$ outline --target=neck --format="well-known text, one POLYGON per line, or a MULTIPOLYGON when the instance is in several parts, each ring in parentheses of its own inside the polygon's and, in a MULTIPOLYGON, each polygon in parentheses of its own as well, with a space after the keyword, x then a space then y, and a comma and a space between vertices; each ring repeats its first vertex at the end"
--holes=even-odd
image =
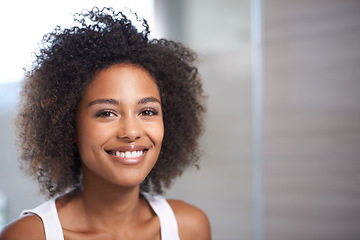
POLYGON ((94 178, 92 175, 90 179, 84 173, 84 185, 83 192, 80 194, 78 199, 83 209, 87 219, 98 226, 109 226, 109 224, 113 225, 115 223, 119 226, 129 225, 138 219, 141 206, 141 202, 139 196, 139 192, 140 186, 124 187, 110 183, 101 178, 94 178))

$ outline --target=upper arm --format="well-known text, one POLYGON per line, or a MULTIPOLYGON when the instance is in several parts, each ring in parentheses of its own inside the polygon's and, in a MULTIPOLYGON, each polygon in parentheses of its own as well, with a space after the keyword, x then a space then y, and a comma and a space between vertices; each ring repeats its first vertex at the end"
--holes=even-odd
POLYGON ((30 240, 34 239, 41 240, 45 240, 45 235, 43 226, 42 221, 38 216, 34 215, 26 215, 22 217, 21 217, 6 225, 0 232, 0 240, 30 240))
POLYGON ((186 203, 182 201, 174 200, 168 200, 170 205, 173 210, 178 223, 179 233, 181 239, 185 240, 189 239, 206 240, 211 240, 211 234, 210 223, 206 215, 203 211, 198 208, 186 203))

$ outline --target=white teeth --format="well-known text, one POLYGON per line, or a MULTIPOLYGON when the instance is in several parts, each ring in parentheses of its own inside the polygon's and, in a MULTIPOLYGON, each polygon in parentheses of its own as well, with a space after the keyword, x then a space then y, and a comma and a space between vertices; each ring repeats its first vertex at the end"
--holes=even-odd
POLYGON ((133 152, 128 151, 124 152, 116 151, 115 154, 116 156, 124 158, 126 157, 127 158, 132 158, 141 157, 139 156, 143 155, 143 151, 131 151, 133 152))

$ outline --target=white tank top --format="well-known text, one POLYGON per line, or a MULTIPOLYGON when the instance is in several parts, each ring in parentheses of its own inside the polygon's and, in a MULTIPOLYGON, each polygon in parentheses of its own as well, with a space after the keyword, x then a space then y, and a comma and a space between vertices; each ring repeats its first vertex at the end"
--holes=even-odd
MULTIPOLYGON (((160 221, 161 233, 161 240, 180 240, 178 232, 178 227, 176 219, 174 214, 170 206, 164 197, 160 196, 152 196, 148 194, 142 193, 158 217, 160 221)), ((52 199, 31 210, 26 210, 21 213, 21 216, 28 214, 35 214, 41 218, 43 223, 44 228, 46 237, 46 240, 64 240, 64 237, 60 221, 58 215, 55 203, 55 199, 52 199)))

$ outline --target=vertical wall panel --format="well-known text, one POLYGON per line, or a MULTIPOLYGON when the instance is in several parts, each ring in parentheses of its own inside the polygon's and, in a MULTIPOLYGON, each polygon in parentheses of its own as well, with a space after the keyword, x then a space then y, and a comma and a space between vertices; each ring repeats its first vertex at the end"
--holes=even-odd
POLYGON ((264 132, 265 180, 266 240, 305 240, 360 239, 360 85, 360 0, 317 0, 313 1, 279 0, 264 0, 264 60, 265 103, 264 132))

